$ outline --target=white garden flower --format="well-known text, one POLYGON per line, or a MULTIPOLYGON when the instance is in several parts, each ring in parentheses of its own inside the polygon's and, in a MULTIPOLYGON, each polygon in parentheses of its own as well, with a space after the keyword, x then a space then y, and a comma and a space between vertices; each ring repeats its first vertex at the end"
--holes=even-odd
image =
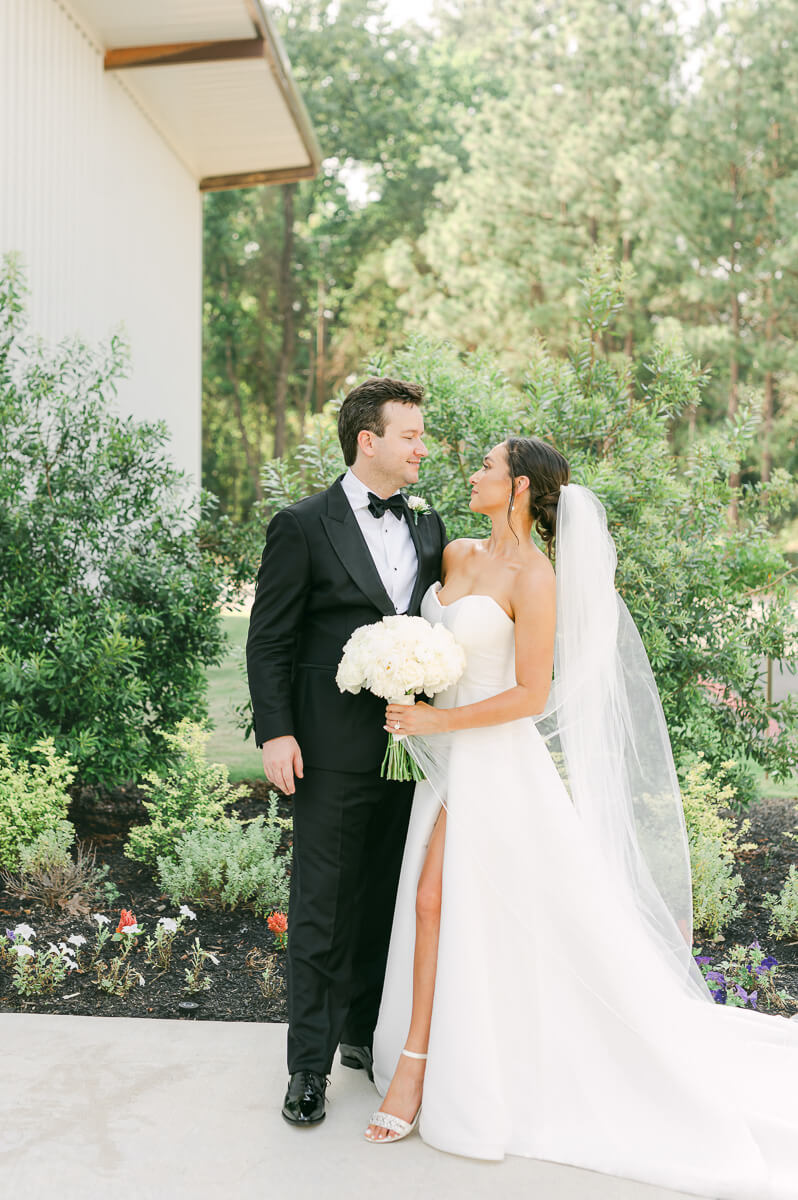
POLYGON ((196 920, 196 914, 186 905, 181 905, 179 912, 182 915, 186 916, 192 920, 196 920))
POLYGON ((26 939, 26 940, 36 936, 35 932, 31 926, 22 923, 15 926, 13 931, 15 939, 19 937, 26 939))
POLYGON ((68 942, 78 946, 85 944, 87 939, 83 935, 77 934, 71 934, 67 939, 68 942))
POLYGON ((161 917, 157 923, 161 925, 170 933, 175 933, 178 927, 177 922, 174 918, 165 917, 161 917))
POLYGON ((23 956, 29 956, 34 957, 35 953, 32 948, 31 948, 23 943, 21 944, 12 946, 12 949, 15 950, 18 955, 23 956))
POLYGON ((128 925, 123 926, 121 930, 121 934, 135 934, 139 932, 139 927, 138 922, 134 924, 128 925))
POLYGON ((99 913, 94 913, 93 918, 98 922, 98 927, 102 924, 110 924, 110 919, 103 915, 99 913))

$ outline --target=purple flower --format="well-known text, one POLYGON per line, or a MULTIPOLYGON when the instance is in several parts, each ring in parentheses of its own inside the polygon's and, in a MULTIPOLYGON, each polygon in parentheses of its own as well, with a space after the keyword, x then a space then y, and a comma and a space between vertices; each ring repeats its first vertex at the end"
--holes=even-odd
POLYGON ((719 1003, 726 1004, 726 994, 725 990, 718 990, 711 993, 715 1001, 719 1003))
POLYGON ((694 956, 695 960, 698 965, 702 965, 707 964, 711 962, 711 956, 694 956))
POLYGON ((10 929, 5 930, 6 936, 9 940, 14 941, 15 939, 14 931, 10 929))
POLYGON ((760 972, 771 968, 777 965, 779 960, 772 956, 768 956, 761 961, 760 968, 760 972))
POLYGON ((714 970, 712 971, 708 971, 706 975, 706 979, 720 984, 725 985, 725 978, 723 972, 718 970, 714 970))
POLYGON ((749 949, 750 948, 760 949, 760 943, 755 939, 750 945, 749 949))
POLYGON ((748 994, 742 986, 736 983, 735 988, 736 994, 742 999, 746 1001, 749 999, 748 994))
POLYGON ((748 999, 750 1000, 751 1004, 754 1009, 758 1009, 757 998, 758 1000, 758 991, 754 989, 749 995, 748 999))

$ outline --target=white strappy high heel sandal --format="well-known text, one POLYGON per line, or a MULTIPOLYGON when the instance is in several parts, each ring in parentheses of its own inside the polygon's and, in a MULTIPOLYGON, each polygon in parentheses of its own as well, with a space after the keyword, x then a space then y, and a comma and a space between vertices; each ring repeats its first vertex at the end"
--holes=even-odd
MULTIPOLYGON (((417 1125, 421 1109, 421 1104, 412 1121, 408 1122, 397 1116, 377 1110, 372 1114, 368 1124, 379 1126, 397 1135, 383 1138, 370 1137, 367 1130, 364 1135, 368 1141, 374 1144, 385 1144, 398 1141, 409 1135, 417 1125)), ((400 1052, 408 1057, 420 1060, 427 1060, 427 1054, 414 1052, 404 1049, 400 1052)))

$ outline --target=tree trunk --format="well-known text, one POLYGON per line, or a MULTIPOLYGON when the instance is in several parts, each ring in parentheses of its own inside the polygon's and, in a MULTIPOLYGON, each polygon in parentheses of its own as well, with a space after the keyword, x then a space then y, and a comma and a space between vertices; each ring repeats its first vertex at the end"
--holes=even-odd
POLYGON ((767 365, 764 383, 764 400, 762 418, 763 422, 762 433, 761 478, 763 483, 769 482, 772 469, 772 456, 771 441, 774 412, 774 397, 775 385, 774 372, 771 366, 772 347, 774 336, 774 324, 772 287, 767 288, 767 300, 768 312, 765 328, 766 360, 767 365))
MULTIPOLYGON (((260 464, 247 432, 244 417, 233 342, 229 332, 225 338, 225 368, 232 395, 234 412, 248 469, 257 499, 262 500, 263 494, 260 476, 260 464)), ((229 305, 229 283, 226 262, 222 262, 222 292, 226 306, 229 305)))
POLYGON ((326 292, 323 274, 319 276, 317 298, 316 356, 315 412, 321 412, 327 398, 326 393, 326 360, 325 345, 326 323, 325 313, 326 301, 326 292))
POLYGON ((306 380, 304 391, 297 404, 296 410, 299 429, 299 441, 304 442, 307 416, 313 395, 315 363, 313 343, 310 343, 308 349, 308 364, 306 380))
POLYGON ((281 345, 279 354, 274 406, 274 457, 282 457, 286 448, 286 415, 289 374, 293 361, 296 341, 293 282, 291 272, 294 238, 294 196, 297 184, 281 184, 284 226, 278 286, 278 307, 282 331, 281 345))
POLYGON ((761 479, 763 483, 769 482, 772 469, 772 453, 770 441, 772 432, 774 409, 774 374, 773 370, 767 370, 765 375, 763 421, 763 437, 761 467, 761 479))

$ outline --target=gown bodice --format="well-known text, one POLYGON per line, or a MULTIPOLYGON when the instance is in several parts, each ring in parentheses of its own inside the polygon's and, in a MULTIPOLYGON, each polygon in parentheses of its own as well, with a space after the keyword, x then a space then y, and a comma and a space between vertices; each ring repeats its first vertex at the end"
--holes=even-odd
POLYGON ((442 623, 452 634, 465 651, 467 665, 458 683, 436 698, 436 707, 447 707, 468 702, 465 697, 473 693, 483 696, 496 694, 516 685, 514 622, 494 598, 484 595, 471 593, 443 606, 437 598, 443 584, 437 581, 426 591, 421 604, 421 615, 432 624, 442 623))

